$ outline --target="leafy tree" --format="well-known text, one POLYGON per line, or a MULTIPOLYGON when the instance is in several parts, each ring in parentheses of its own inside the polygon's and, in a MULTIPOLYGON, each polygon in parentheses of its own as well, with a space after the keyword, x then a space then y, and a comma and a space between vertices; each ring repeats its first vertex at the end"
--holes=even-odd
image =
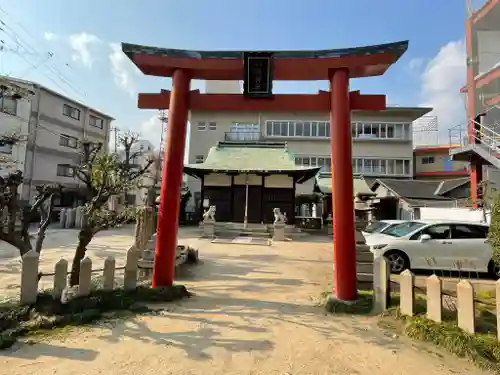
POLYGON ((126 155, 125 160, 120 160, 117 154, 109 154, 102 152, 102 143, 96 144, 87 141, 82 143, 81 163, 74 167, 75 177, 83 183, 87 202, 84 207, 85 220, 78 236, 78 243, 72 263, 70 282, 71 287, 79 283, 80 263, 85 256, 87 247, 95 235, 101 230, 118 226, 131 220, 135 215, 135 207, 126 207, 122 210, 109 210, 108 201, 112 196, 121 195, 133 188, 151 165, 151 160, 141 167, 136 167, 131 161, 131 148, 134 143, 121 141, 126 155))

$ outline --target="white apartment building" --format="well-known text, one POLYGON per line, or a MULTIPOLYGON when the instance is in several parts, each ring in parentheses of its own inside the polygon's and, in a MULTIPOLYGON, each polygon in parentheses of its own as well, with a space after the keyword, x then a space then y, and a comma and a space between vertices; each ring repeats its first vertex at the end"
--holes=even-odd
POLYGON ((33 96, 29 100, 23 99, 3 98, 0 116, 2 130, 15 131, 27 136, 27 141, 12 152, 12 157, 18 160, 19 169, 24 173, 25 181, 22 192, 23 199, 29 199, 33 197, 36 185, 58 183, 63 185, 67 191, 59 204, 63 205, 70 204, 75 196, 68 191, 78 187, 78 182, 75 178, 72 166, 79 161, 79 145, 81 141, 85 140, 103 144, 104 152, 108 148, 110 128, 113 118, 95 109, 91 108, 41 85, 33 82, 5 77, 3 79, 24 87, 33 92, 33 96))
MULTIPOLYGON (((335 140, 330 138, 329 113, 297 113, 205 112, 191 112, 190 114, 191 125, 188 163, 200 163, 204 161, 211 147, 215 146, 219 141, 274 140, 287 142, 288 147, 295 155, 296 165, 323 167, 326 172, 331 168, 331 145, 335 148, 335 140)), ((430 112, 431 108, 392 107, 384 111, 352 111, 353 158, 352 162, 354 174, 362 175, 368 178, 390 178, 413 179, 413 169, 412 122, 430 112)), ((314 180, 297 186, 296 194, 312 194, 314 180)), ((200 191, 200 181, 189 176, 188 185, 192 193, 200 191)))
MULTIPOLYGON (((130 152, 132 157, 130 163, 139 169, 144 168, 151 159, 160 157, 159 151, 155 150, 154 146, 149 140, 139 139, 131 148, 130 152)), ((161 164, 152 163, 144 175, 139 185, 148 186, 153 185, 155 181, 158 181, 157 186, 158 186, 161 179, 161 164)), ((130 205, 139 204, 144 198, 146 192, 138 186, 138 187, 128 192, 126 198, 127 204, 132 204, 130 205)), ((118 156, 121 160, 125 160, 125 152, 122 148, 118 150, 118 156)))

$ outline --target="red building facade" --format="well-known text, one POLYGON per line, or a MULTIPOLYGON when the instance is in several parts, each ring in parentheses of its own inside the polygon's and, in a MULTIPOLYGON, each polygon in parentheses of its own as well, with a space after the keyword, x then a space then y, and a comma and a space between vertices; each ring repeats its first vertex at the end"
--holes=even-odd
POLYGON ((461 91, 466 94, 468 146, 463 151, 455 150, 450 152, 455 160, 470 160, 471 197, 474 207, 480 200, 480 184, 483 179, 483 165, 493 165, 498 168, 500 164, 498 160, 497 143, 500 139, 500 4, 500 0, 485 0, 480 8, 474 10, 470 6, 470 0, 466 0, 469 5, 469 16, 466 22, 465 32, 466 38, 467 70, 466 86, 461 91))

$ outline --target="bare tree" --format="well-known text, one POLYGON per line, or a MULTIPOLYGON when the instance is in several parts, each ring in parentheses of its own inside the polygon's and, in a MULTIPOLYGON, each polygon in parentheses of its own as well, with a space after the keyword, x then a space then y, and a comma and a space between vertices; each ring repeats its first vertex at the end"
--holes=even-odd
MULTIPOLYGON (((9 172, 7 168, 4 173, 0 178, 0 240, 5 242, 17 248, 21 256, 34 249, 31 240, 35 237, 35 250, 39 253, 41 252, 46 230, 50 222, 51 213, 53 209, 55 196, 60 193, 61 189, 60 185, 54 186, 39 186, 36 188, 37 192, 32 205, 24 202, 20 199, 18 191, 24 180, 22 171, 18 170, 9 172), (38 232, 29 234, 29 227, 37 212, 40 214, 40 220, 38 232)), ((8 145, 12 146, 19 142, 19 138, 14 135, 0 136, 0 146, 8 145)), ((3 158, 0 162, 0 167, 6 167, 10 165, 12 161, 7 158, 3 158)))
MULTIPOLYGON (((74 167, 76 178, 83 183, 87 202, 84 209, 86 218, 78 236, 78 243, 73 260, 70 279, 70 286, 78 285, 80 270, 80 262, 85 256, 87 248, 93 237, 101 230, 118 226, 132 219, 135 215, 135 210, 132 206, 122 210, 110 210, 107 205, 108 200, 113 196, 122 194, 132 188, 149 167, 151 162, 147 162, 145 166, 136 169, 127 157, 124 162, 114 154, 107 154, 102 152, 102 144, 95 144, 86 141, 82 143, 81 163, 74 167)), ((125 152, 132 156, 130 149, 133 143, 128 142, 125 152)))

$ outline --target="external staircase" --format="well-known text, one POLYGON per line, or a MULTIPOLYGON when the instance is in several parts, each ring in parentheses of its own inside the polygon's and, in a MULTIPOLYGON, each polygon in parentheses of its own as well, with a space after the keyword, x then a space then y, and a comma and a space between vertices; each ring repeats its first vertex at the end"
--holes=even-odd
MULTIPOLYGON (((479 157, 483 160, 484 164, 500 169, 500 118, 492 124, 488 125, 482 124, 474 120, 475 130, 473 137, 473 142, 469 142, 467 131, 455 129, 450 129, 450 143, 451 145, 452 132, 460 131, 461 147, 455 147, 450 149, 450 155, 452 160, 469 162, 474 157, 479 157)), ((490 110, 496 108, 491 106, 490 110)))

